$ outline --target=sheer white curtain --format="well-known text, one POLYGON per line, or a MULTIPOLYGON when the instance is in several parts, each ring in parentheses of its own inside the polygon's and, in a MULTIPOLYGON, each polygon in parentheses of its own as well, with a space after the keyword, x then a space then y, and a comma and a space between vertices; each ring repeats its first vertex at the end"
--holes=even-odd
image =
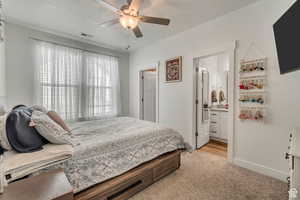
POLYGON ((85 97, 83 101, 85 102, 85 118, 99 118, 115 116, 119 113, 121 108, 120 99, 119 71, 118 60, 116 57, 102 55, 85 52, 84 56, 86 73, 84 79, 85 80, 84 89, 85 97))
POLYGON ((36 77, 35 82, 35 95, 36 103, 44 106, 49 110, 53 110, 59 113, 61 117, 67 120, 76 120, 82 118, 90 119, 111 117, 119 114, 121 109, 120 98, 119 71, 118 58, 110 56, 101 55, 45 42, 36 41, 35 44, 36 77))
POLYGON ((80 50, 60 46, 44 42, 35 42, 36 64, 37 68, 36 79, 36 97, 37 103, 43 105, 49 110, 53 110, 59 113, 61 117, 67 120, 77 120, 80 116, 81 87, 82 53, 80 50))

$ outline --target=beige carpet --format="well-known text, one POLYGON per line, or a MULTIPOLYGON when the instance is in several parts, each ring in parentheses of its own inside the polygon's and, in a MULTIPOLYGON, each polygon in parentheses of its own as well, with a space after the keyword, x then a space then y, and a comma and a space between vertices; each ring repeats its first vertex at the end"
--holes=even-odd
POLYGON ((274 179, 228 164, 224 158, 204 152, 195 152, 193 153, 184 153, 182 159, 182 165, 179 170, 156 183, 129 200, 287 200, 287 184, 283 182, 274 179))

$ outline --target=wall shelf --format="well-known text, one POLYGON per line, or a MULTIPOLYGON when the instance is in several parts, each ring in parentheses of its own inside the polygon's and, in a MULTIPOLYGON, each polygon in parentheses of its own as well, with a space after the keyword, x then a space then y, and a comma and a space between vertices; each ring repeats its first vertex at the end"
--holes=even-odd
POLYGON ((250 120, 255 121, 264 121, 266 117, 266 90, 267 76, 266 72, 267 66, 267 58, 262 58, 264 59, 259 59, 247 61, 242 60, 240 65, 239 80, 239 103, 240 113, 239 117, 242 121, 246 121, 250 120))
POLYGON ((261 105, 240 105, 240 108, 253 110, 262 109, 266 109, 266 106, 264 105, 259 106, 261 105))
POLYGON ((242 76, 240 72, 240 77, 241 81, 243 79, 263 79, 267 76, 265 74, 263 75, 245 75, 244 72, 242 76))
POLYGON ((264 90, 240 90, 240 94, 248 94, 261 93, 266 93, 266 91, 264 90))

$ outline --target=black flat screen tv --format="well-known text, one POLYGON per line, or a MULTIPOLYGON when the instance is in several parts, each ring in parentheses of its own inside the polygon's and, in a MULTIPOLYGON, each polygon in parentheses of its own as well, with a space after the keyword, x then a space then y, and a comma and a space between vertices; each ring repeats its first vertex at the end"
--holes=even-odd
POLYGON ((300 1, 297 0, 292 6, 273 26, 275 37, 280 68, 280 73, 283 74, 291 72, 300 69, 300 1))

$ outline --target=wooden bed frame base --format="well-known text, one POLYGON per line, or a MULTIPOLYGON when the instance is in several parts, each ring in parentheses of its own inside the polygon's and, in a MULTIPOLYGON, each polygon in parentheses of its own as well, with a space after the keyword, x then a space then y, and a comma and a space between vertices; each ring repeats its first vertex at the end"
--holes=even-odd
POLYGON ((136 168, 129 171, 124 174, 99 184, 77 194, 75 194, 74 199, 77 200, 125 200, 131 197, 135 194, 143 190, 147 187, 156 182, 160 179, 175 171, 180 167, 181 159, 181 151, 175 151, 161 156, 147 163, 141 165, 136 168))

